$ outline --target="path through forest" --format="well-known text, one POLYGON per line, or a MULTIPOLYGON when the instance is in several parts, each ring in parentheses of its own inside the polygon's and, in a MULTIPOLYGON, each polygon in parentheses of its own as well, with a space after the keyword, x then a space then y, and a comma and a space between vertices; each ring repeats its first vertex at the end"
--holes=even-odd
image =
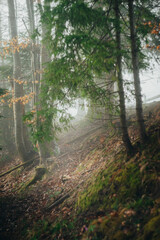
MULTIPOLYGON (((20 191, 24 184, 32 177, 33 177, 34 169, 23 168, 1 178, 0 191, 1 198, 0 207, 1 216, 0 221, 0 240, 19 239, 23 231, 25 232, 25 226, 31 227, 33 223, 42 220, 48 216, 50 219, 54 219, 60 214, 70 212, 73 205, 71 202, 75 202, 73 190, 82 187, 83 183, 98 166, 99 169, 100 162, 92 162, 85 164, 84 160, 89 152, 96 147, 100 150, 103 144, 104 139, 107 137, 106 126, 102 124, 102 121, 90 122, 83 119, 81 122, 73 123, 73 127, 66 133, 61 134, 59 138, 60 155, 56 157, 48 158, 48 166, 49 172, 47 177, 42 181, 32 186, 26 191, 20 191), (72 191, 72 196, 70 199, 70 206, 63 209, 61 209, 59 198, 63 201, 69 197, 72 191), (53 209, 52 204, 57 202, 56 206, 53 209)), ((15 165, 14 161, 3 169, 3 173, 15 165)), ((100 164, 104 164, 103 158, 100 164)))

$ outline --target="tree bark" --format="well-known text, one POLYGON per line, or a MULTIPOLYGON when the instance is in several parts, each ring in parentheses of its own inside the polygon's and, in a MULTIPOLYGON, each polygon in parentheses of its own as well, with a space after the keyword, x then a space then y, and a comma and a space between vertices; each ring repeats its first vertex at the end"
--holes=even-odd
MULTIPOLYGON (((0 41, 2 41, 2 12, 0 12, 0 41)), ((4 62, 4 58, 2 57, 1 56, 0 61, 1 66, 3 66, 4 62)), ((0 0, 0 4, 4 3, 0 0)))
MULTIPOLYGON (((35 43, 36 43, 35 39, 33 39, 31 38, 32 47, 31 50, 31 68, 32 76, 33 88, 32 88, 34 93, 35 93, 33 101, 33 106, 31 107, 35 107, 36 111, 36 113, 37 115, 38 107, 36 104, 36 103, 38 100, 38 92, 39 84, 37 88, 35 83, 36 79, 38 79, 39 76, 38 75, 36 72, 37 70, 37 61, 36 63, 37 58, 35 48, 35 43), (35 77, 36 75, 36 78, 35 77)), ((29 32, 30 38, 34 32, 35 28, 35 23, 34 12, 33 1, 31 0, 26 0, 27 9, 28 13, 29 23, 29 32)), ((37 143, 40 160, 40 164, 44 163, 43 162, 43 153, 41 144, 38 140, 37 143)), ((38 118, 37 120, 36 127, 38 126, 38 118)))
POLYGON ((33 87, 32 85, 32 90, 35 94, 34 93, 33 103, 33 107, 37 101, 38 91, 38 87, 36 85, 36 80, 40 80, 38 78, 39 74, 37 74, 37 65, 38 65, 36 61, 37 59, 35 46, 36 44, 36 40, 34 39, 32 39, 32 34, 34 33, 35 29, 35 25, 34 10, 33 1, 31 0, 26 0, 27 9, 28 13, 29 23, 29 37, 31 37, 31 44, 32 42, 31 51, 31 65, 32 79, 33 87))
MULTIPOLYGON (((45 64, 51 61, 51 59, 49 55, 49 52, 46 46, 46 43, 45 45, 43 40, 41 43, 40 56, 41 54, 40 70, 41 70, 40 79, 40 88, 44 87, 43 86, 42 80, 44 76, 43 73, 44 67, 45 69, 45 64)), ((46 156, 50 156, 49 144, 46 141, 42 143, 38 142, 39 153, 40 157, 40 162, 45 164, 45 160, 46 156)), ((41 0, 39 2, 39 6, 42 12, 44 11, 44 8, 49 7, 50 7, 50 3, 46 1, 42 4, 41 0)), ((47 32, 47 30, 46 32, 47 27, 44 22, 43 24, 42 22, 42 40, 44 39, 47 32)))
POLYGON ((121 32, 119 8, 119 0, 115 0, 114 3, 114 7, 116 22, 116 40, 117 58, 117 73, 118 91, 119 95, 120 113, 120 119, 122 131, 122 139, 123 141, 128 155, 132 154, 133 150, 133 149, 128 133, 126 117, 125 101, 124 92, 123 82, 122 73, 122 63, 121 44, 121 32))
POLYGON ((138 125, 140 136, 142 142, 145 142, 147 138, 147 136, 145 128, 143 113, 142 102, 141 88, 140 84, 139 67, 138 51, 137 44, 137 40, 135 28, 134 17, 133 0, 128 0, 129 13, 130 31, 131 46, 132 56, 132 64, 133 68, 134 84, 135 91, 136 105, 136 113, 138 125))
MULTIPOLYGON (((41 70, 41 73, 42 71, 44 66, 43 65, 51 59, 47 56, 49 56, 47 52, 46 47, 43 43, 41 44, 40 53, 40 62, 37 61, 38 59, 37 53, 35 47, 36 42, 34 38, 32 41, 31 60, 32 82, 33 80, 33 90, 35 93, 33 104, 36 110, 36 114, 40 108, 41 108, 38 97, 40 90, 41 86, 41 82, 43 75, 42 73, 40 75, 36 73, 37 70, 41 70), (38 85, 34 82, 37 80, 39 80, 39 84, 38 85)), ((35 22, 34 11, 33 0, 26 0, 26 2, 28 13, 30 29, 30 36, 34 33, 35 29, 35 22)), ((48 145, 45 143, 40 142, 42 141, 37 140, 38 153, 39 153, 40 160, 40 164, 45 164, 46 153, 47 154, 49 154, 48 145)), ((46 32, 46 29, 43 23, 42 26, 42 39, 43 39, 46 32)), ((39 124, 39 120, 37 116, 37 120, 35 128, 38 128, 39 124)), ((43 11, 43 7, 41 3, 41 1, 39 1, 40 6, 42 11, 43 11)))
MULTIPOLYGON (((22 112, 23 112, 22 104, 20 101, 16 101, 13 103, 14 119, 15 135, 15 139, 17 150, 19 156, 22 161, 26 161, 26 152, 24 143, 23 132, 22 112)), ((16 21, 15 10, 14 1, 12 0, 8 0, 9 18, 11 34, 11 38, 14 39, 16 39, 18 35, 17 32, 17 26, 16 21)), ((19 53, 20 52, 16 51, 13 54, 13 79, 19 79, 21 75, 21 63, 19 53)), ((22 95, 23 90, 21 85, 15 81, 14 82, 14 96, 15 100, 16 100, 22 96, 21 93, 22 95)), ((18 38, 17 41, 18 43, 18 38)))
POLYGON ((8 154, 10 159, 14 159, 13 158, 16 154, 16 148, 13 134, 14 130, 13 117, 13 113, 12 109, 7 106, 7 104, 3 106, 2 114, 4 118, 4 119, 1 120, 2 136, 3 143, 7 149, 8 154))

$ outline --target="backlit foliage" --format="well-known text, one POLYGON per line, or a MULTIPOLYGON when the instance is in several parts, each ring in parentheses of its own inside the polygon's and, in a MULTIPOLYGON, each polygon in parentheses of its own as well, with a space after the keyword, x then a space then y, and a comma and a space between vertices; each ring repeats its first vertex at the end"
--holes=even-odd
POLYGON ((17 37, 10 40, 2 41, 0 41, 0 49, 1 47, 0 55, 3 59, 4 58, 8 55, 13 53, 13 55, 16 51, 19 52, 20 52, 21 49, 26 49, 31 43, 30 39, 27 38, 23 38, 22 40, 17 37))

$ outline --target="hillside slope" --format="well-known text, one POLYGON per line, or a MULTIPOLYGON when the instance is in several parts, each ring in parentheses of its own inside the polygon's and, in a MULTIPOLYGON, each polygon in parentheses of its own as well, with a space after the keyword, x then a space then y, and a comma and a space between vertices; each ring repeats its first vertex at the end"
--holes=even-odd
POLYGON ((0 223, 1 239, 24 239, 29 240, 60 239, 73 240, 79 239, 108 240, 160 240, 160 104, 156 104, 153 109, 148 109, 153 113, 146 112, 146 122, 148 137, 148 142, 144 145, 140 144, 136 125, 133 118, 133 123, 129 129, 129 133, 135 148, 136 153, 131 159, 127 159, 121 139, 116 133, 115 129, 112 130, 101 126, 89 127, 85 121, 78 126, 79 136, 75 132, 72 137, 70 132, 68 141, 68 135, 62 137, 60 141, 62 154, 54 159, 49 165, 49 172, 46 178, 32 186, 26 189, 23 188, 24 183, 28 181, 33 170, 23 170, 8 177, 3 178, 3 186, 1 185, 1 209, 2 214, 0 223))

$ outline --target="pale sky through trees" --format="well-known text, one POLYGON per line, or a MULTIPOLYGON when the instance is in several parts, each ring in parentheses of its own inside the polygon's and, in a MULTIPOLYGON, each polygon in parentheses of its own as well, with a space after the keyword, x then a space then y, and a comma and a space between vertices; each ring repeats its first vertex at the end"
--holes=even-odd
MULTIPOLYGON (((155 62, 154 64, 153 71, 152 70, 144 71, 145 72, 141 74, 142 84, 142 93, 146 95, 146 99, 151 98, 160 94, 160 79, 159 64, 155 62)), ((157 98, 156 100, 158 100, 157 98)))
MULTIPOLYGON (((151 68, 147 69, 149 70, 144 70, 140 72, 141 85, 142 89, 143 100, 145 103, 145 100, 152 98, 158 95, 160 95, 160 78, 159 65, 160 64, 155 61, 152 61, 151 68), (152 68, 154 69, 151 69, 152 68)), ((128 80, 133 80, 133 75, 131 74, 124 74, 124 78, 128 80)), ((158 98, 154 101, 160 100, 160 98, 158 98)))
MULTIPOLYGON (((141 81, 142 93, 143 97, 143 101, 154 97, 160 94, 160 78, 159 65, 160 64, 153 60, 152 61, 151 65, 150 63, 150 68, 146 71, 147 70, 143 70, 140 75, 141 81)), ((28 22, 26 4, 24 0, 17 0, 17 11, 17 19, 18 31, 20 36, 25 36, 27 37, 28 35, 26 27, 28 22), (24 22, 25 20, 26 25, 25 27, 24 22)), ((8 14, 8 10, 7 1, 1 0, 0 9, 1 15, 0 13, 1 23, 1 29, 3 41, 9 39, 9 33, 8 14)), ((124 74, 124 78, 128 80, 133 79, 132 75, 124 74)), ((156 98, 155 101, 160 99, 156 98)))

